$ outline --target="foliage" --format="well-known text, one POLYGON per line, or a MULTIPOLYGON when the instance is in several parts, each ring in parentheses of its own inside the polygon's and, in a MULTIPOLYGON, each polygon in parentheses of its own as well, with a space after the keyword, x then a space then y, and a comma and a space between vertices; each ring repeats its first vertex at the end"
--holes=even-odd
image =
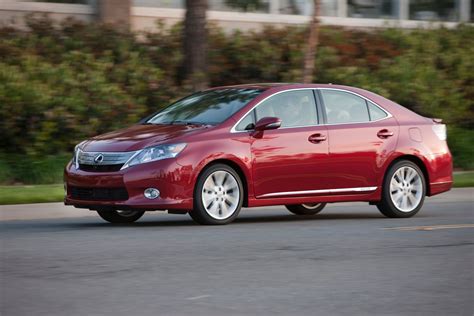
MULTIPOLYGON (((43 16, 32 16, 27 19, 28 32, 6 27, 0 28, 0 154, 15 153, 31 162, 41 157, 72 151, 74 145, 86 138, 131 124, 191 91, 187 85, 178 85, 182 76, 182 38, 181 23, 166 29, 160 21, 156 31, 136 34, 117 30, 98 24, 85 24, 69 19, 58 26, 43 16)), ((330 27, 322 27, 316 61, 315 82, 328 82, 358 86, 374 91, 426 116, 443 118, 450 127, 449 141, 458 167, 474 168, 472 156, 474 112, 474 27, 462 24, 454 29, 421 29, 409 31, 396 29, 359 31, 330 27)), ((300 80, 303 60, 303 50, 307 34, 305 27, 267 28, 257 31, 228 33, 214 25, 209 25, 209 78, 212 86, 256 82, 291 82, 300 80)), ((35 182, 20 173, 12 162, 0 159, 0 181, 35 182)))
POLYGON ((5 184, 16 184, 20 183, 27 184, 34 184, 38 183, 47 184, 61 183, 63 179, 63 171, 65 166, 71 159, 72 153, 43 156, 39 157, 35 156, 21 155, 12 153, 8 155, 4 154, 0 154, 0 183, 5 184))

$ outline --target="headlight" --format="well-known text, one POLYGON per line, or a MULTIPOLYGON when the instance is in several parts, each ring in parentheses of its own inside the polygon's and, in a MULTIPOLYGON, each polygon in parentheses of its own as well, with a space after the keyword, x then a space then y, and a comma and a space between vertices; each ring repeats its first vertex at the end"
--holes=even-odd
POLYGON ((156 161, 165 159, 170 158, 174 158, 186 147, 186 143, 179 143, 181 144, 162 145, 146 148, 139 151, 135 154, 125 163, 121 169, 122 170, 132 166, 144 163, 156 161))
POLYGON ((79 155, 82 151, 79 146, 80 145, 76 145, 75 147, 72 161, 76 169, 79 169, 79 160, 78 162, 79 155))

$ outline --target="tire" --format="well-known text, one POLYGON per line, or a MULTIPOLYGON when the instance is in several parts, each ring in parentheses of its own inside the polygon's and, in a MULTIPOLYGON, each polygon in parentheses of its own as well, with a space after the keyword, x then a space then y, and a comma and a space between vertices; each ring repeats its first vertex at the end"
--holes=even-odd
POLYGON ((192 219, 198 223, 204 225, 221 225, 230 223, 237 217, 242 207, 244 196, 244 191, 242 181, 236 171, 227 165, 223 164, 215 164, 204 170, 200 176, 196 184, 194 196, 194 209, 189 213, 192 219))
POLYGON ((291 212, 297 215, 307 215, 305 216, 313 215, 317 214, 323 210, 326 205, 326 203, 316 203, 314 204, 304 204, 292 205, 288 205, 284 206, 291 212))
POLYGON ((426 181, 423 172, 414 162, 403 160, 396 163, 390 167, 385 176, 382 191, 382 199, 376 206, 382 214, 391 218, 406 218, 411 217, 418 213, 422 206, 426 195, 426 181))
POLYGON ((98 215, 103 219, 108 222, 116 224, 121 223, 132 223, 136 221, 143 216, 145 212, 143 211, 127 211, 107 210, 97 210, 98 215))

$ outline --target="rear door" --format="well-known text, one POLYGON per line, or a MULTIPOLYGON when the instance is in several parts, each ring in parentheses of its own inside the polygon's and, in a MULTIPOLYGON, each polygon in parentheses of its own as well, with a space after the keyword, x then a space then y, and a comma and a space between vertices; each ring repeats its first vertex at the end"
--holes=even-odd
POLYGON ((318 94, 322 102, 326 125, 328 130, 329 144, 329 162, 327 171, 331 174, 330 181, 332 189, 341 189, 341 193, 363 191, 373 191, 378 184, 377 180, 382 170, 382 166, 391 153, 395 150, 398 136, 399 128, 397 121, 382 108, 361 96, 345 90, 333 89, 318 89, 318 94))

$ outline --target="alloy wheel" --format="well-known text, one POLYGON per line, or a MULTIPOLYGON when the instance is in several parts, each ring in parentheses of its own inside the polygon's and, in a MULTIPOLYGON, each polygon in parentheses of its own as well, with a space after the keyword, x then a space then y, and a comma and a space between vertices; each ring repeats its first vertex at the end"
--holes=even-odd
POLYGON ((420 203, 423 197, 423 183, 420 174, 413 167, 405 166, 397 170, 393 175, 390 182, 390 196, 394 205, 399 211, 408 213, 414 210, 420 203))
POLYGON ((207 177, 202 188, 202 202, 205 210, 208 215, 215 219, 222 220, 226 219, 232 216, 239 206, 240 194, 239 185, 233 175, 226 171, 220 170, 214 172, 207 177))

